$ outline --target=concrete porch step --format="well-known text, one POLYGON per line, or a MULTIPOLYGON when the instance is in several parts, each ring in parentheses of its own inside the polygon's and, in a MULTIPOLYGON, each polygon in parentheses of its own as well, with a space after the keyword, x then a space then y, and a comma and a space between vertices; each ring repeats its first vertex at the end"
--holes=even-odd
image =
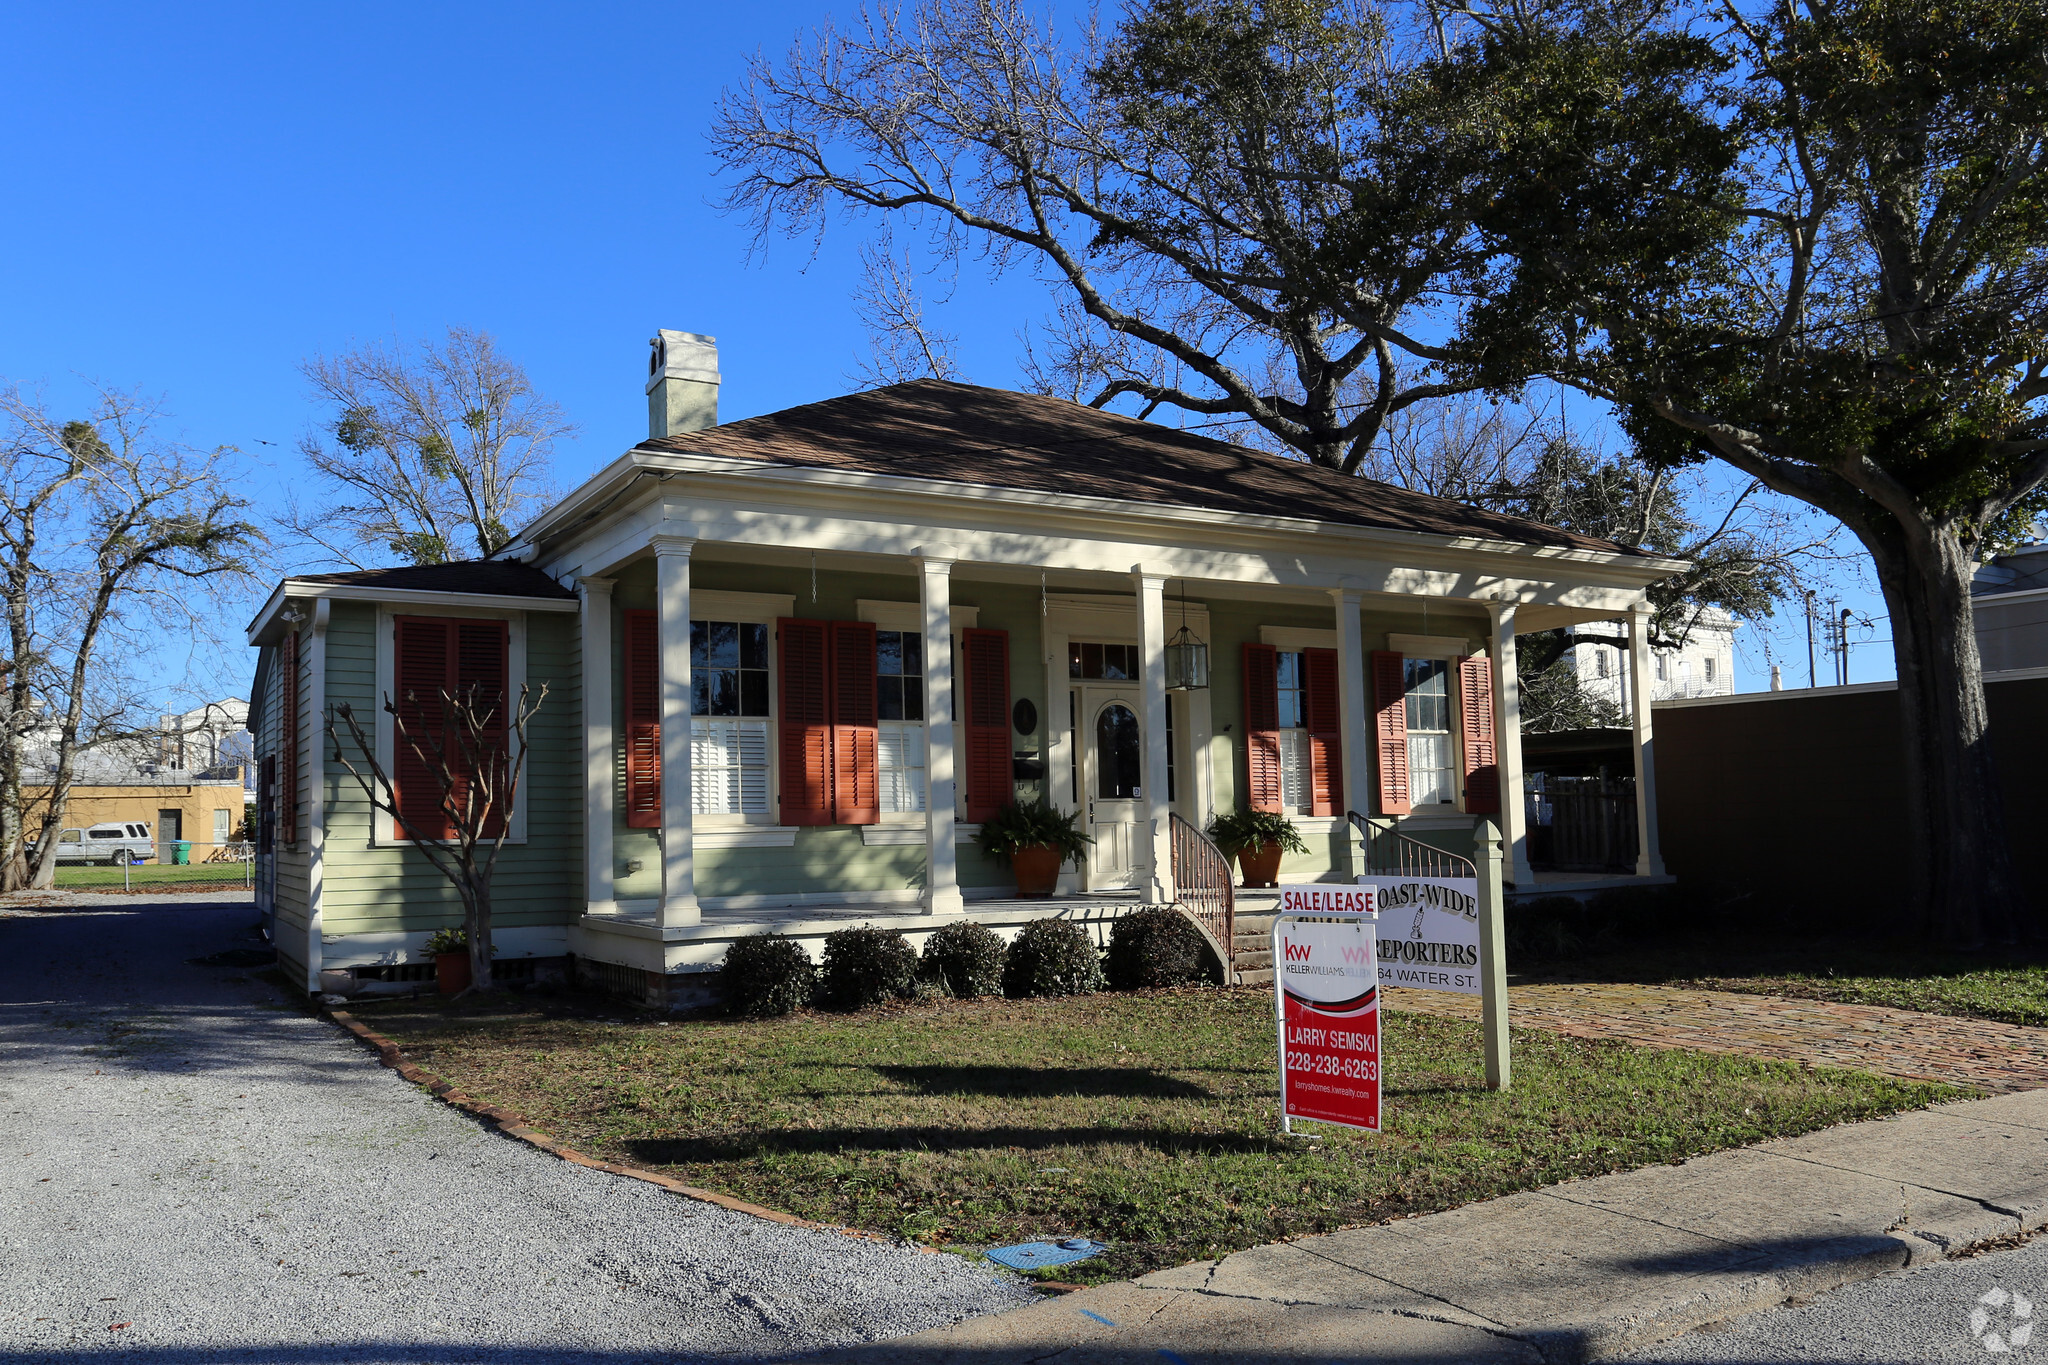
POLYGON ((1275 977, 1271 965, 1258 968, 1240 968, 1238 972, 1238 985, 1270 985, 1275 977))

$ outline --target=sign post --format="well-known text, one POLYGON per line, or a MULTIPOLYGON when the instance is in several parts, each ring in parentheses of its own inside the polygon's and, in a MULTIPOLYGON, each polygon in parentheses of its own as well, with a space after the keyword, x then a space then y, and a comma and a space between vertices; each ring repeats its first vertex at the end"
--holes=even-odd
POLYGON ((1292 1133, 1295 1118, 1331 1123, 1380 1132, 1381 1074, 1378 966, 1376 948, 1378 918, 1371 889, 1321 885, 1285 886, 1272 934, 1283 1132, 1292 1133))

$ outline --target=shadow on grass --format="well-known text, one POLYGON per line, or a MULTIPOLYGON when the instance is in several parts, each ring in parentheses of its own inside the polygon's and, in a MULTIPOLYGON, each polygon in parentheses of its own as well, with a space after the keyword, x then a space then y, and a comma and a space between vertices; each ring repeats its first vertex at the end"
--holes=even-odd
POLYGON ((1108 1144, 1150 1147, 1166 1155, 1208 1155, 1262 1153, 1284 1150, 1271 1136, 1234 1133, 1201 1133, 1157 1128, 1081 1125, 1062 1127, 999 1126, 967 1129, 943 1124, 878 1128, 820 1128, 629 1140, 622 1145, 635 1161, 657 1165, 684 1165, 752 1160, 764 1157, 855 1152, 966 1152, 1020 1149, 1025 1152, 1108 1144))
POLYGON ((867 1069, 924 1095, 939 1096, 1212 1099, 1214 1094, 1206 1087, 1149 1069, 1133 1067, 1038 1068, 989 1065, 879 1065, 867 1069))

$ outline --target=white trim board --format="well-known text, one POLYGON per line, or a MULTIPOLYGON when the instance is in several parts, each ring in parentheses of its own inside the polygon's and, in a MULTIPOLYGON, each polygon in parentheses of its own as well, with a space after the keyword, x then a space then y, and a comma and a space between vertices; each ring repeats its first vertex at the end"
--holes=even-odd
POLYGON ((1310 648, 1335 649, 1339 647, 1338 631, 1334 628, 1314 628, 1261 625, 1259 629, 1260 642, 1284 651, 1295 652, 1310 648))
POLYGON ((1483 651, 1474 648, 1469 637, 1389 633, 1387 637, 1389 651, 1401 653, 1404 657, 1423 658, 1461 659, 1483 651))

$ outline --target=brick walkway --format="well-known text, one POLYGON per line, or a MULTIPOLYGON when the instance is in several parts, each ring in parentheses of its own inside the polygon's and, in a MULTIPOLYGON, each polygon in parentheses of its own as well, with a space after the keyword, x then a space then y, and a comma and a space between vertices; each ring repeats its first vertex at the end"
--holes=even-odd
MULTIPOLYGON (((1966 1085, 2000 1093, 2048 1087, 2048 1031, 2003 1023, 1879 1007, 1631 984, 1543 984, 1510 986, 1510 1023, 1585 1038, 1622 1040, 1643 1045, 1734 1053, 1966 1085)), ((1454 1017, 1478 1018, 1479 997, 1389 987, 1384 996, 1387 1008, 1454 1017)))

